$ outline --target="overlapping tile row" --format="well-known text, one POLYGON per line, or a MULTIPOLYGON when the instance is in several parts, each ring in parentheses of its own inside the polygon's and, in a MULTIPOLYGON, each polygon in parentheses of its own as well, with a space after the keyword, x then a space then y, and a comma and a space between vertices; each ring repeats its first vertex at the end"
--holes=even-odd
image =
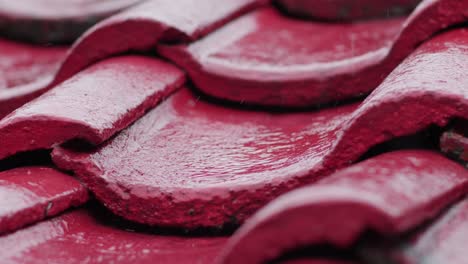
MULTIPOLYGON (((0 91, 1 108, 0 117, 4 116, 23 104, 60 83, 66 80, 93 63, 111 56, 130 51, 150 51, 159 41, 186 42, 202 37, 233 18, 266 3, 262 0, 206 1, 201 2, 191 0, 177 1, 147 0, 135 6, 99 23, 84 34, 65 55, 65 48, 61 49, 59 56, 52 57, 58 68, 50 69, 49 65, 43 65, 40 57, 31 56, 30 66, 25 70, 33 72, 40 71, 44 73, 44 78, 39 81, 23 83, 23 86, 9 86, 9 90, 0 91), (188 12, 179 12, 184 9, 188 12)), ((123 4, 123 0, 116 2, 87 2, 90 12, 106 9, 107 5, 111 6, 123 4)), ((17 53, 30 52, 28 47, 24 47, 20 44, 9 43, 13 49, 18 49, 17 53)), ((8 65, 21 63, 22 58, 1 59, 8 65)), ((37 53, 52 53, 54 49, 43 47, 36 47, 37 53)), ((0 84, 9 81, 0 75, 0 84)), ((63 13, 55 14, 55 19, 63 15, 72 15, 63 13)), ((80 24, 81 19, 73 17, 71 19, 80 24)), ((33 13, 30 20, 38 19, 33 13)), ((33 1, 32 5, 36 5, 44 2, 37 3, 33 1)), ((45 10, 41 9, 44 13, 53 12, 45 10)), ((25 14, 32 10, 26 9, 25 14)), ((21 23, 20 20, 12 23, 21 23)), ((44 23, 50 22, 45 19, 44 23)), ((78 11, 72 8, 73 12, 78 11)), ((83 23, 88 24, 89 20, 83 23)), ((73 27, 63 21, 68 26, 73 27)), ((60 23, 59 19, 56 23, 60 23)))
POLYGON ((172 65, 154 58, 127 55, 120 57, 111 58, 95 64, 27 104, 19 108, 5 118, 0 121, 0 159, 20 152, 39 149, 47 149, 72 139, 83 139, 93 144, 100 144, 143 115, 147 111, 184 84, 185 76, 183 72, 172 65))
POLYGON ((370 92, 406 57, 420 44, 438 31, 455 24, 465 22, 468 15, 468 0, 426 0, 407 18, 371 20, 357 23, 334 23, 328 24, 287 18, 274 9, 266 9, 253 12, 243 16, 203 39, 192 44, 179 46, 161 46, 158 51, 185 69, 200 90, 212 96, 233 101, 259 105, 291 107, 301 107, 333 102, 359 97, 370 92))
POLYGON ((309 187, 302 188, 283 196, 261 210, 253 217, 233 236, 222 257, 223 263, 262 263, 280 256, 284 253, 295 248, 313 245, 330 244, 339 248, 349 247, 358 240, 359 236, 370 229, 384 236, 398 235, 411 229, 434 217, 468 191, 468 171, 462 166, 435 153, 420 151, 398 151, 381 155, 345 169, 309 187))
POLYGON ((147 51, 153 49, 158 42, 165 42, 186 43, 201 38, 232 19, 266 3, 266 0, 207 0, 203 1, 189 0, 170 1, 160 0, 149 0, 142 3, 98 24, 85 33, 74 45, 57 75, 55 82, 60 82, 75 74, 87 66, 97 61, 116 54, 128 51, 147 51))
POLYGON ((218 226, 230 222, 242 222, 259 208, 280 194, 323 177, 354 162, 371 147, 395 137, 413 134, 433 124, 444 126, 453 118, 468 118, 468 78, 465 70, 468 66, 468 30, 460 29, 442 34, 427 42, 406 60, 360 105, 346 105, 314 112, 279 114, 234 109, 202 101, 194 94, 186 90, 179 91, 127 129, 95 151, 89 153, 57 148, 53 153, 54 160, 59 167, 74 171, 112 211, 131 220, 147 224, 193 228, 201 226, 218 226), (438 75, 431 74, 437 69, 438 75))
MULTIPOLYGON (((398 263, 442 263, 449 258, 455 264, 464 263, 463 253, 460 249, 466 223, 466 201, 463 200, 448 211, 443 211, 456 201, 461 200, 468 187, 468 170, 433 151, 398 151, 381 155, 343 170, 311 186, 296 190, 281 197, 260 211, 252 218, 226 243, 226 237, 208 237, 202 238, 178 237, 145 232, 123 225, 115 224, 111 217, 100 218, 97 210, 82 209, 26 228, 0 238, 2 245, 2 255, 7 263, 58 263, 65 260, 71 263, 106 261, 121 263, 132 261, 144 263, 157 259, 161 263, 261 263, 272 260, 297 247, 320 245, 325 242, 340 248, 350 247, 366 231, 373 230, 381 236, 379 242, 383 244, 386 240, 393 241, 392 236, 403 234, 428 220, 435 219, 427 228, 418 232, 414 239, 402 240, 390 247, 366 247, 362 250, 374 250, 373 254, 360 254, 364 256, 384 256, 398 263)), ((312 263, 316 264, 345 263, 363 263, 359 260, 335 260, 311 256, 278 263, 312 263)))
MULTIPOLYGON (((456 226, 463 233, 464 201, 446 214, 442 211, 466 194, 468 176, 466 168, 433 152, 423 151, 399 151, 379 156, 333 174, 355 162, 373 146, 397 137, 410 135, 434 125, 442 127, 457 121, 464 125, 468 116, 468 29, 450 29, 428 40, 435 32, 467 20, 468 1, 426 0, 406 19, 372 20, 351 24, 330 25, 308 21, 301 22, 287 18, 271 6, 261 9, 268 1, 255 0, 231 1, 178 1, 148 0, 100 23, 83 35, 64 56, 65 49, 51 50, 50 63, 32 58, 44 51, 12 44, 10 50, 32 51, 26 58, 26 71, 37 70, 32 77, 2 70, 4 86, 18 91, 25 86, 23 103, 50 88, 54 88, 0 120, 0 158, 31 150, 52 149, 52 159, 60 169, 71 170, 96 196, 101 203, 115 213, 134 222, 180 230, 206 227, 219 229, 228 224, 238 225, 253 216, 226 244, 227 237, 192 238, 131 230, 135 225, 113 225, 110 215, 100 219, 91 208, 80 209, 0 237, 1 253, 7 263, 42 262, 152 262, 183 263, 200 262, 253 263, 274 259, 303 246, 312 247, 325 243, 340 249, 374 253, 399 263, 436 263, 449 258, 459 263, 458 252, 431 242, 433 237, 446 233, 448 244, 459 239, 447 230, 451 216, 460 219, 456 226), (302 107, 361 96, 374 90, 364 101, 315 111, 293 112, 271 112, 243 107, 243 103, 272 106, 302 107), (157 51, 182 67, 195 84, 195 91, 186 88, 184 71, 168 62, 142 55, 119 55, 135 51, 157 51), (379 234, 379 242, 393 245, 375 249, 355 244, 369 228, 379 234), (407 239, 408 232, 439 214, 443 215, 413 237, 407 239), (83 140, 97 148, 83 148, 64 143, 74 139, 83 140), (315 184, 274 200, 279 196, 309 183, 315 184), (325 46, 317 42, 317 34, 329 38, 325 46), (235 101, 241 104, 225 104, 211 97, 235 101), (395 243, 392 236, 404 236, 395 243), (272 200, 270 205, 255 213, 272 200)), ((30 167, 0 173, 0 195, 7 202, 6 211, 0 215, 0 232, 10 232, 88 201, 87 191, 79 181, 53 169, 30 167)), ((440 148, 464 160, 465 135, 457 129, 443 133, 440 148)), ((295 256, 277 261, 287 263, 358 263, 366 259, 362 257, 295 256)), ((5 106, 5 113, 20 105, 12 98, 5 106)), ((13 65, 23 63, 11 53, 13 65)))

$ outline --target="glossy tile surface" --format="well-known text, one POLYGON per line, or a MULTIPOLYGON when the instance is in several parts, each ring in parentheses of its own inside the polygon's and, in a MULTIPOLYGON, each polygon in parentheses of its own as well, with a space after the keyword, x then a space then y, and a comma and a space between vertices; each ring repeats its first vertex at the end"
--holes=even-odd
POLYGON ((406 19, 384 19, 350 23, 324 23, 298 20, 282 16, 279 12, 273 9, 266 9, 253 12, 233 21, 207 37, 189 45, 163 46, 159 48, 160 53, 184 68, 201 91, 214 97, 232 101, 260 105, 290 107, 302 107, 345 100, 362 96, 375 89, 394 68, 423 42, 439 30, 466 20, 468 13, 468 0, 426 0, 406 19))
POLYGON ((201 101, 185 88, 168 99, 94 153, 84 154, 70 152, 65 149, 58 149, 53 153, 55 163, 63 168, 75 170, 94 192, 115 212, 136 221, 151 224, 189 227, 222 225, 230 221, 242 221, 267 199, 291 188, 306 179, 300 179, 308 174, 308 169, 319 170, 324 154, 331 148, 336 135, 337 126, 347 119, 356 106, 348 106, 318 113, 288 114, 277 114, 231 109, 201 101))
POLYGON ((468 0, 426 0, 409 15, 409 11, 418 0, 371 1, 367 0, 200 0, 69 0, 19 0, 8 4, 0 1, 0 34, 47 45, 32 45, 0 40, 0 171, 0 226, 0 263, 234 263, 351 264, 367 263, 426 264, 464 263, 465 197, 468 192, 466 121, 468 117, 468 0), (68 43, 80 36, 72 47, 47 47, 51 44, 68 43), (103 21, 81 34, 99 20, 103 21))
POLYGON ((136 120, 183 84, 185 80, 184 73, 170 64, 154 59, 136 56, 125 56, 110 59, 96 64, 33 101, 18 109, 10 115, 0 121, 0 158, 4 158, 22 151, 27 151, 39 149, 47 149, 71 139, 83 139, 93 144, 101 143, 136 120))
POLYGON ((46 93, 40 97, 16 110, 10 115, 0 121, 0 158, 4 158, 22 151, 27 151, 39 149, 47 149, 71 139, 83 139, 93 144, 101 143, 136 120, 183 84, 185 80, 184 73, 172 65, 153 58, 138 56, 124 56, 109 59, 96 64, 46 93))
POLYGON ((88 200, 88 191, 80 182, 70 176, 51 168, 41 167, 24 167, 0 172, 0 233, 17 230, 27 224, 34 223, 48 217, 56 215, 74 206, 78 206, 84 203, 88 200))
POLYGON ((282 193, 325 176, 354 162, 372 146, 398 136, 411 135, 433 124, 444 126, 453 117, 468 117, 468 80, 465 69, 468 65, 468 30, 455 30, 437 37, 425 44, 396 69, 383 84, 360 105, 343 106, 315 112, 282 114, 271 114, 263 112, 243 111, 211 104, 202 100, 185 90, 178 92, 116 137, 93 153, 80 153, 58 148, 53 154, 55 163, 62 168, 74 170, 97 196, 102 201, 114 212, 134 221, 153 225, 176 226, 191 228, 199 226, 218 226, 230 222, 242 222, 259 208, 282 193), (451 46, 446 45, 447 40, 451 40, 451 46), (456 71, 453 64, 461 66, 456 71), (432 74, 434 70, 438 71, 437 75, 432 74))
MULTIPOLYGON (((6 103, 0 109, 0 118, 16 108, 36 97, 42 92, 66 80, 93 63, 111 56, 129 51, 148 51, 160 41, 183 42, 199 38, 209 33, 229 20, 261 5, 265 4, 267 0, 252 0, 204 1, 202 5, 197 1, 190 0, 176 1, 150 0, 125 10, 117 15, 100 23, 85 33, 74 45, 65 58, 66 49, 61 49, 59 54, 52 56, 48 53, 44 60, 54 61, 53 70, 45 71, 49 68, 41 67, 30 68, 21 76, 16 76, 20 69, 12 69, 10 76, 4 77, 5 73, 0 74, 0 89, 19 77, 30 76, 31 72, 42 70, 40 74, 42 79, 38 82, 4 95, 6 103), (191 10, 191 12, 179 12, 182 10, 191 10)), ((56 35, 70 30, 70 34, 77 34, 96 22, 99 16, 94 17, 91 22, 82 17, 75 17, 77 12, 91 13, 104 15, 108 16, 110 11, 116 12, 121 9, 141 1, 140 0, 92 1, 72 3, 80 8, 73 8, 68 4, 56 2, 55 8, 34 8, 44 2, 21 0, 12 5, 5 3, 8 7, 0 9, 0 30, 2 25, 8 29, 13 28, 15 33, 38 34, 37 39, 44 37, 43 41, 48 38, 45 31, 50 30, 52 37, 71 37, 56 35), (27 23, 23 21, 10 21, 8 17, 9 11, 17 15, 34 11, 38 17, 46 15, 65 16, 70 16, 87 25, 82 28, 73 30, 74 25, 57 18, 43 22, 53 24, 46 26, 41 23, 41 19, 31 21, 27 23), (12 27, 7 23, 17 23, 26 29, 12 27), (4 14, 4 24, 2 24, 2 10, 4 14), (30 28, 41 27, 35 31, 30 28), (60 8, 62 12, 55 10, 60 8)), ((12 48, 6 47, 4 51, 9 58, 12 48)), ((4 64, 8 63, 7 68, 12 63, 8 60, 4 60, 4 64)), ((32 51, 20 49, 21 54, 32 51)))
POLYGON ((266 0, 206 0, 202 1, 192 0, 179 0, 175 1, 157 0, 148 0, 100 23, 85 33, 74 45, 57 76, 56 83, 60 82, 75 74, 87 66, 97 61, 110 56, 129 51, 149 51, 160 41, 167 41, 179 43, 197 39, 207 34, 232 19, 267 2, 266 0))
POLYGON ((102 219, 96 218, 95 214, 85 209, 79 209, 37 224, 0 238, 0 254, 2 258, 2 263, 9 264, 24 263, 43 263, 52 264, 67 263, 71 264, 78 263, 169 263, 173 264, 198 263, 211 263, 221 247, 225 244, 226 238, 220 237, 192 237, 187 237, 141 233, 133 230, 122 230, 117 227, 103 223, 102 219))
POLYGON ((329 243, 339 248, 345 248, 351 246, 363 232, 371 229, 385 236, 399 234, 415 227, 438 214, 442 210, 461 197, 468 189, 468 171, 460 165, 436 153, 424 151, 397 151, 375 157, 338 172, 314 185, 291 192, 279 198, 261 210, 253 217, 231 238, 222 258, 223 263, 260 263, 278 256, 288 250, 301 247, 329 243))

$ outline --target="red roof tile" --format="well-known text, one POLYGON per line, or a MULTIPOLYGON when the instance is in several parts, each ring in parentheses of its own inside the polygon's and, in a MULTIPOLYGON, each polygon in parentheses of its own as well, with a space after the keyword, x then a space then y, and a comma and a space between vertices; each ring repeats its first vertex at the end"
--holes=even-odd
POLYGON ((242 222, 256 210, 280 194, 320 178, 355 161, 371 147, 394 137, 413 134, 432 124, 445 125, 451 117, 468 117, 468 96, 466 72, 462 69, 468 66, 468 54, 464 50, 468 41, 468 30, 458 30, 441 35, 426 43, 404 62, 358 107, 351 105, 315 112, 276 115, 262 112, 250 112, 227 108, 198 100, 196 96, 186 91, 180 91, 95 152, 86 154, 61 149, 54 151, 54 160, 61 167, 74 170, 112 211, 132 220, 148 224, 179 226, 190 228, 201 226, 218 226, 235 219, 242 222), (460 70, 453 70, 452 64, 460 65, 460 70), (436 66, 438 72, 437 76, 430 74, 436 66), (452 41, 449 48, 445 44, 448 40, 452 41))
POLYGON ((130 230, 120 230, 114 226, 104 223, 88 210, 80 209, 35 225, 0 238, 0 254, 3 263, 13 264, 18 263, 66 263, 70 264, 77 263, 167 263, 175 264, 196 263, 210 263, 225 243, 226 238, 220 237, 206 238, 186 237, 166 235, 148 234, 130 230))
MULTIPOLYGON (((468 115, 468 29, 452 26, 468 20, 468 0, 426 0, 408 17, 384 19, 378 15, 384 5, 394 6, 395 1, 409 8, 416 0, 377 1, 352 7, 346 15, 328 4, 346 5, 344 0, 302 2, 290 0, 275 1, 284 7, 278 10, 266 0, 147 0, 98 24, 79 38, 65 56, 66 48, 39 47, 2 40, 0 48, 0 118, 16 108, 14 112, 0 121, 0 159, 25 151, 45 149, 58 167, 73 171, 83 182, 50 167, 26 167, 0 172, 0 257, 5 263, 70 263, 97 262, 132 263, 211 263, 216 260, 234 264, 276 259, 277 263, 356 264, 362 261, 386 261, 416 263, 462 263, 465 201, 443 211, 467 193, 468 169, 437 154, 439 137, 441 151, 466 163, 466 130, 468 115), (431 151, 414 150, 394 152, 372 157, 387 150, 379 144, 403 136, 420 137, 422 131, 430 131, 431 151), (101 207, 86 206, 46 220, 88 200, 87 186, 102 204, 129 221, 117 218, 101 207), (227 231, 227 224, 242 225, 226 247, 227 237, 211 237, 212 229, 227 231), (345 104, 344 99, 361 97, 371 93, 363 102, 345 104), (340 105, 327 104, 328 108, 314 110, 307 107, 338 101, 340 105), (147 51, 159 51, 169 62, 150 56, 147 51), (301 5, 304 20, 290 16, 301 5), (332 23, 314 21, 317 17, 340 20, 332 23), (280 195, 310 183, 314 184, 275 199, 280 195), (192 231, 200 227, 210 227, 210 233, 205 230, 192 231), (363 14, 361 8, 371 8, 371 13, 363 14), (133 222, 158 226, 153 229, 133 222), (191 79, 185 84, 185 70, 191 79), (353 162, 369 159, 347 168, 353 162), (302 109, 294 111, 283 106, 302 109), (75 139, 74 144, 62 144, 75 139)), ((14 33, 35 41, 49 40, 62 41, 117 10, 139 0, 89 1, 93 8, 87 10, 71 8, 83 15, 79 20, 58 5, 44 8, 25 4, 33 0, 19 0, 0 10, 0 34, 14 33), (92 19, 97 4, 111 7, 92 19), (26 9, 24 14, 13 14, 11 8, 26 9), (16 25, 4 31, 5 21, 16 25)), ((29 163, 16 161, 35 155, 20 155, 0 161, 7 168, 29 163)))
POLYGON ((443 209, 462 196, 468 189, 468 171, 461 166, 438 155, 430 152, 404 151, 385 154, 345 169, 319 182, 315 185, 297 190, 281 197, 260 211, 245 224, 230 241, 224 254, 223 263, 261 263, 279 256, 286 251, 298 247, 328 243, 342 248, 351 246, 365 230, 371 229, 387 236, 407 231, 435 216, 443 209))
POLYGON ((201 91, 218 98, 259 105, 298 107, 314 105, 358 97, 375 89, 390 72, 422 42, 439 30, 466 20, 468 5, 466 0, 425 1, 408 19, 374 20, 349 24, 328 24, 287 18, 272 9, 260 10, 241 17, 203 39, 187 46, 162 46, 159 52, 184 68, 201 91))
MULTIPOLYGON (((58 214, 71 207, 81 205, 88 200, 88 190, 78 181, 69 176, 51 168, 39 167, 26 167, 0 172, 0 233, 16 230, 24 225, 33 223, 58 214)), ((5 256, 1 255, 2 259, 5 256)))
POLYGON ((109 19, 98 24, 87 32, 76 42, 57 75, 56 82, 61 82, 93 63, 104 58, 123 52, 149 50, 155 46, 159 41, 184 42, 200 38, 232 19, 258 6, 265 4, 267 0, 206 0, 202 1, 192 0, 179 0, 175 1, 157 0, 148 0, 109 19))
POLYGON ((171 65, 156 59, 137 56, 126 56, 109 59, 94 65, 31 102, 18 109, 10 115, 0 121, 0 159, 19 152, 40 149, 46 149, 74 138, 84 139, 94 144, 100 144, 143 115, 148 109, 153 107, 165 97, 181 86, 185 81, 183 72, 171 65))

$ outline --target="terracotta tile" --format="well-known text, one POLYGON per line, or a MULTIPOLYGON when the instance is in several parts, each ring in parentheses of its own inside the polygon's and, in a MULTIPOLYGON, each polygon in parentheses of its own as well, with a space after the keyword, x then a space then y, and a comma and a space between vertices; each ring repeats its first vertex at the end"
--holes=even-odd
POLYGON ((157 59, 138 56, 123 56, 109 59, 96 64, 33 101, 18 109, 10 115, 0 121, 0 158, 24 151, 50 148, 55 145, 76 138, 84 139, 93 144, 101 143, 143 115, 146 111, 182 85, 184 81, 184 73, 175 67, 157 59))
POLYGON ((296 190, 281 197, 261 210, 244 225, 231 239, 223 255, 223 263, 257 263, 280 256, 284 251, 300 247, 329 243, 339 248, 345 248, 354 244, 362 233, 370 229, 384 236, 390 236, 403 233, 431 218, 466 193, 468 186, 468 171, 460 165, 438 154, 427 151, 398 151, 381 155, 343 170, 311 186, 296 190))
POLYGON ((75 43, 73 48, 59 72, 56 79, 57 83, 68 78, 94 62, 113 55, 131 50, 136 51, 149 50, 160 41, 185 42, 202 37, 228 21, 257 7, 265 4, 268 0, 206 0, 202 1, 192 0, 179 0, 175 1, 157 0, 150 0, 142 3, 98 24, 86 33, 75 43))
POLYGON ((280 114, 233 109, 202 101, 186 90, 178 92, 96 151, 87 154, 59 148, 53 152, 54 162, 63 168, 73 170, 112 211, 131 220, 147 224, 192 228, 200 226, 218 226, 230 222, 242 222, 259 208, 280 194, 302 185, 312 182, 354 162, 372 146, 395 137, 412 134, 433 124, 444 126, 453 117, 468 117, 468 96, 466 71, 461 70, 468 67, 467 30, 456 30, 442 35, 425 44, 394 71, 384 83, 360 105, 342 106, 316 112, 280 114), (452 65, 458 65, 459 72, 452 65))
POLYGON ((351 21, 359 19, 382 18, 387 18, 390 16, 395 16, 407 14, 416 7, 422 0, 389 0, 385 1, 365 0, 317 0, 313 1, 307 0, 277 0, 276 2, 289 14, 303 18, 336 21, 351 21))
POLYGON ((328 24, 287 18, 274 9, 264 9, 243 16, 203 39, 189 45, 160 46, 160 53, 184 68, 201 91, 214 97, 240 102, 258 105, 293 107, 301 107, 333 102, 352 98, 361 97, 376 88, 388 74, 422 42, 438 31, 448 26, 465 21, 468 14, 468 0, 426 0, 406 19, 393 19, 371 20, 353 24, 340 23, 328 24))
POLYGON ((51 81, 61 62, 65 55, 66 47, 43 47, 14 42, 2 39, 0 42, 0 119, 20 106, 39 95, 51 81))
POLYGON ((105 18, 142 0, 119 0, 105 1, 87 0, 63 1, 57 0, 53 1, 47 0, 18 0, 16 1, 4 1, 0 2, 0 31, 3 36, 37 43, 48 44, 52 42, 71 42, 81 35, 85 30, 100 20, 105 18))
POLYGON ((77 206, 85 203, 88 199, 88 192, 84 186, 77 180, 68 175, 51 168, 41 167, 26 167, 0 172, 0 233, 9 231, 13 231, 28 224, 34 223, 48 217, 53 216, 66 210, 73 206, 77 206))
POLYGON ((225 237, 187 237, 142 233, 130 230, 122 230, 104 223, 87 210, 81 209, 35 225, 0 238, 0 254, 2 258, 2 263, 8 264, 21 263, 70 263, 167 263, 174 264, 197 263, 211 263, 214 258, 226 241, 225 237))

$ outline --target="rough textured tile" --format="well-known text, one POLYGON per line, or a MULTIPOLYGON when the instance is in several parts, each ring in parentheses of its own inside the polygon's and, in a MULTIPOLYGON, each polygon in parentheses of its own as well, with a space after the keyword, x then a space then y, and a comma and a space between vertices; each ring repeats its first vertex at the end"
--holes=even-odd
POLYGON ((185 42, 202 37, 228 21, 260 5, 266 4, 267 0, 179 0, 175 1, 159 0, 149 0, 108 19, 98 24, 83 35, 75 44, 60 70, 55 81, 57 83, 63 81, 89 65, 101 59, 131 50, 136 51, 148 50, 156 45, 158 41, 185 42))
POLYGON ((225 242, 227 238, 219 237, 204 238, 200 237, 189 237, 153 234, 137 232, 130 230, 121 230, 114 226, 110 226, 97 219, 89 211, 81 209, 35 225, 0 238, 2 263, 9 264, 45 263, 49 264, 58 263, 157 263, 183 264, 188 263, 211 263, 225 242))
POLYGON ((259 105, 301 107, 358 97, 375 89, 390 72, 422 42, 438 31, 448 26, 465 21, 468 14, 468 0, 426 0, 407 19, 373 20, 349 24, 330 24, 296 20, 283 16, 273 9, 260 10, 241 17, 201 40, 189 45, 161 46, 159 52, 184 68, 201 91, 218 98, 259 105))
POLYGON ((327 243, 343 248, 352 245, 364 231, 371 229, 385 236, 399 234, 417 226, 436 215, 443 209, 462 196, 468 189, 468 171, 460 165, 436 153, 425 151, 397 151, 378 156, 343 170, 311 186, 296 190, 279 198, 261 210, 244 225, 231 239, 223 256, 224 263, 259 263, 278 256, 286 251, 294 248, 327 243))
MULTIPOLYGON (((23 89, 17 89, 0 94, 0 102, 5 101, 0 107, 0 118, 27 102, 35 98, 45 91, 70 78, 93 63, 111 56, 129 51, 147 51, 156 45, 158 41, 185 42, 202 37, 228 21, 267 2, 266 0, 211 0, 202 2, 191 0, 170 1, 160 0, 149 0, 112 17, 100 23, 88 31, 78 40, 65 58, 60 57, 60 62, 64 59, 57 73, 53 72, 37 83, 29 85, 23 89)), ((112 4, 105 2, 93 3, 104 7, 123 4, 123 2, 132 0, 113 0, 112 4)), ((70 32, 68 23, 66 31, 58 27, 53 29, 47 26, 46 30, 56 30, 62 32, 70 32)), ((27 30, 26 34, 39 31, 27 30)), ((2 83, 0 75, 0 88, 2 83)), ((1 13, 0 15, 0 27, 1 25, 1 13)), ((66 49, 62 49, 63 54, 66 49)))
POLYGON ((77 180, 68 175, 51 168, 41 167, 26 167, 0 172, 0 233, 9 231, 13 231, 25 225, 34 223, 48 217, 58 214, 71 207, 80 205, 88 200, 88 192, 84 186, 77 180))
POLYGON ((150 224, 192 228, 199 226, 215 226, 234 221, 242 221, 260 207, 280 194, 325 176, 334 170, 344 167, 355 161, 372 146, 392 138, 415 133, 431 124, 444 125, 453 117, 468 117, 468 79, 464 70, 468 65, 468 51, 465 44, 468 40, 468 30, 457 30, 440 36, 424 45, 395 71, 381 86, 360 105, 343 106, 322 111, 305 113, 273 114, 232 109, 203 102, 186 90, 178 92, 95 152, 89 153, 78 153, 64 149, 56 149, 53 154, 55 163, 64 168, 74 170, 100 199, 114 212, 134 221, 150 224), (459 71, 453 69, 453 65, 459 65, 459 71), (450 46, 445 45, 448 39, 452 42, 450 46))
POLYGON ((101 143, 143 115, 146 111, 182 85, 184 81, 184 74, 178 69, 171 65, 156 59, 137 56, 123 56, 109 59, 96 64, 15 111, 0 122, 0 159, 25 150, 46 149, 68 140, 77 138, 86 140, 93 144, 101 143))
POLYGON ((108 207, 119 214, 142 223, 192 227, 201 226, 216 226, 237 218, 241 220, 278 192, 297 186, 293 178, 307 175, 309 168, 319 167, 324 155, 331 148, 336 136, 336 126, 348 118, 355 105, 317 113, 275 115, 262 112, 254 112, 231 109, 203 102, 186 89, 172 96, 94 153, 75 154, 64 149, 58 149, 53 154, 55 163, 65 168, 74 170, 108 207))
POLYGON ((52 0, 18 0, 14 1, 0 1, 0 31, 2 35, 18 39, 46 44, 53 42, 71 42, 81 35, 85 30, 100 20, 132 5, 143 0, 76 0, 72 1, 52 0))
POLYGON ((62 47, 43 47, 35 46, 4 40, 0 40, 0 118, 1 118, 23 104, 35 97, 45 89, 52 79, 62 60, 65 56, 66 49, 62 47))
POLYGON ((408 13, 415 8, 417 4, 421 2, 421 0, 388 0, 384 1, 366 0, 316 0, 312 1, 308 0, 277 0, 276 2, 289 14, 306 18, 328 20, 340 20, 338 21, 350 20, 376 18, 380 18, 384 19, 393 16, 403 15, 408 13))

